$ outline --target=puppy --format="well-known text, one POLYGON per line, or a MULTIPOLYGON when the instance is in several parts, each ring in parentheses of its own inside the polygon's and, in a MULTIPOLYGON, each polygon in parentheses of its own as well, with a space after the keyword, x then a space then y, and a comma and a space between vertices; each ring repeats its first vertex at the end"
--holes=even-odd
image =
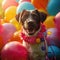
POLYGON ((21 21, 22 25, 22 29, 20 34, 20 38, 24 41, 23 43, 24 45, 27 49, 29 53, 29 59, 27 60, 45 60, 47 49, 47 44, 45 39, 46 35, 46 29, 44 25, 43 24, 43 23, 45 20, 47 16, 48 15, 42 12, 37 11, 39 10, 33 10, 27 11, 29 10, 24 10, 16 16, 16 18, 19 22, 20 23, 21 21))

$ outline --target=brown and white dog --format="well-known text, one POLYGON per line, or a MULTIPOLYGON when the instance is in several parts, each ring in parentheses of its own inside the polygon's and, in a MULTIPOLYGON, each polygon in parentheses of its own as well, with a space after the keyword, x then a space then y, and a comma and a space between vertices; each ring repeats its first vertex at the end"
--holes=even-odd
POLYGON ((47 16, 48 15, 42 12, 37 11, 39 10, 33 10, 27 11, 29 10, 24 10, 16 16, 16 19, 20 22, 22 23, 22 27, 23 27, 21 32, 20 35, 21 39, 25 42, 23 42, 24 45, 27 49, 29 53, 29 59, 27 60, 31 59, 29 60, 45 60, 47 50, 47 46, 45 38, 46 36, 46 30, 44 25, 43 24, 43 23, 45 20, 47 16))

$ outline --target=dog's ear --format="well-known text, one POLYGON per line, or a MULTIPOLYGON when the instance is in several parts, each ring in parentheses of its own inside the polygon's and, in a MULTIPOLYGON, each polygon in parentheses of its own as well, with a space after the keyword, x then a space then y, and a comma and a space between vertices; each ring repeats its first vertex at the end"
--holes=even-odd
POLYGON ((40 21, 43 23, 47 17, 47 14, 43 12, 41 12, 36 9, 35 10, 35 11, 39 16, 40 21))
POLYGON ((40 18, 42 23, 46 20, 47 16, 47 14, 43 12, 40 12, 40 18))
POLYGON ((23 11, 16 15, 16 20, 20 23, 22 19, 22 17, 24 13, 26 10, 23 10, 23 11))

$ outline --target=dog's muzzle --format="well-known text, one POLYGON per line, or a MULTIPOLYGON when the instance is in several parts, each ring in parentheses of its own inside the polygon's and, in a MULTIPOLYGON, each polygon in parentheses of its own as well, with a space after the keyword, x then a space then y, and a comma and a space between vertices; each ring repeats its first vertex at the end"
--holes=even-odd
POLYGON ((36 28, 36 24, 32 21, 30 22, 28 22, 28 30, 31 31, 32 31, 36 28))

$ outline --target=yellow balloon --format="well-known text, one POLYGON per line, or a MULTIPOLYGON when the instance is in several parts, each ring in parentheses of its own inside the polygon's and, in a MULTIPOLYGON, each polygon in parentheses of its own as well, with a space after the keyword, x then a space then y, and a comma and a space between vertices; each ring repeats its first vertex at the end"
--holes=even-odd
POLYGON ((1 4, 3 0, 0 0, 0 2, 1 4))
POLYGON ((17 30, 20 30, 21 28, 21 23, 20 23, 15 19, 17 18, 14 18, 10 20, 10 24, 11 23, 15 26, 17 30))
POLYGON ((50 28, 54 28, 55 27, 54 20, 54 16, 48 16, 44 23, 47 29, 50 28))
POLYGON ((12 6, 8 7, 5 11, 5 19, 8 21, 15 17, 16 15, 16 11, 17 7, 15 6, 12 6))
POLYGON ((0 18, 3 18, 4 12, 2 8, 2 1, 4 0, 0 0, 0 18))

